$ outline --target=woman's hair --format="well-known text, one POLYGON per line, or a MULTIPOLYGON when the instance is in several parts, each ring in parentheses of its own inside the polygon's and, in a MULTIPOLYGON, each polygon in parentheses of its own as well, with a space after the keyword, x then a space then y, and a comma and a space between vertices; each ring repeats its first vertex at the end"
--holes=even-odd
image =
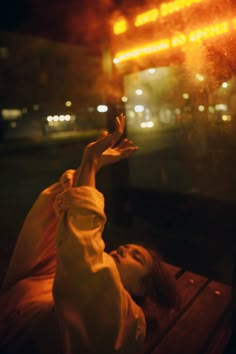
POLYGON ((134 300, 143 310, 146 319, 147 325, 147 335, 151 333, 156 329, 161 327, 163 316, 165 317, 169 314, 172 309, 177 309, 180 305, 180 295, 177 289, 175 277, 168 270, 161 256, 156 250, 145 247, 148 250, 152 257, 153 262, 153 266, 151 272, 145 280, 146 284, 146 292, 144 296, 132 296, 134 300))

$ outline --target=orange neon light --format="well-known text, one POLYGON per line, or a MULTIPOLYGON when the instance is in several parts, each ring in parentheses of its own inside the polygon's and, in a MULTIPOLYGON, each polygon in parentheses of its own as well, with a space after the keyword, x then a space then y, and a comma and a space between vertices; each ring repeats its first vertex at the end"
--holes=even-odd
POLYGON ((189 33, 188 38, 191 42, 198 41, 199 41, 213 37, 226 33, 229 31, 229 23, 227 22, 223 22, 216 25, 211 26, 207 26, 207 27, 195 30, 189 33))
POLYGON ((147 23, 151 22, 155 22, 159 15, 159 13, 158 9, 155 8, 151 10, 144 13, 138 15, 135 20, 135 25, 136 27, 141 26, 147 23))
POLYGON ((166 16, 179 11, 187 7, 189 7, 196 3, 199 3, 203 1, 204 0, 176 0, 174 1, 160 4, 160 12, 162 16, 166 16))
POLYGON ((117 34, 117 35, 122 33, 126 31, 127 29, 127 25, 126 20, 122 20, 117 22, 114 24, 114 33, 117 34))
MULTIPOLYGON (((148 43, 144 46, 133 48, 133 49, 117 53, 113 61, 116 65, 120 62, 146 55, 176 47, 184 45, 190 42, 201 41, 227 33, 230 29, 230 22, 226 21, 220 23, 198 29, 197 29, 186 34, 180 34, 169 39, 168 38, 161 40, 148 43)), ((232 20, 233 29, 236 29, 236 18, 232 20)))
POLYGON ((170 43, 169 39, 165 39, 161 40, 149 43, 148 45, 137 47, 129 51, 119 52, 116 56, 114 60, 114 63, 116 63, 138 57, 143 56, 157 52, 171 48, 170 47, 170 43))
POLYGON ((171 39, 171 43, 172 47, 175 47, 183 45, 187 42, 187 36, 183 34, 180 34, 180 35, 172 37, 171 39))
MULTIPOLYGON (((150 22, 154 22, 159 18, 157 17, 171 15, 172 13, 177 12, 183 9, 191 6, 197 3, 203 2, 205 0, 174 0, 176 1, 162 3, 159 8, 153 8, 153 9, 140 14, 136 16, 134 24, 136 27, 144 25, 150 22)), ((124 33, 127 29, 127 25, 125 20, 123 20, 115 23, 114 28, 114 33, 118 35, 119 34, 124 33)))

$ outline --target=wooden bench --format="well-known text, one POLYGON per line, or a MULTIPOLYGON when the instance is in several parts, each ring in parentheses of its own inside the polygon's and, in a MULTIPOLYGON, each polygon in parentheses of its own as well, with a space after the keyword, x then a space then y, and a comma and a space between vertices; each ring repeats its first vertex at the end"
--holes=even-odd
POLYGON ((169 264, 165 264, 168 269, 176 279, 178 288, 180 292, 182 301, 180 308, 173 312, 162 321, 161 329, 148 340, 141 349, 138 354, 222 354, 225 349, 233 330, 233 324, 231 302, 231 286, 208 279, 205 277, 179 268, 169 264))

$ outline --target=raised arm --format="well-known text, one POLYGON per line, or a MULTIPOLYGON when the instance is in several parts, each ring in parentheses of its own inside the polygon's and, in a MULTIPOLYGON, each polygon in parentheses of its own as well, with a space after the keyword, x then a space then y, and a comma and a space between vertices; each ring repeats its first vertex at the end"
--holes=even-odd
POLYGON ((116 131, 112 134, 106 135, 87 145, 84 151, 80 168, 74 179, 73 187, 62 193, 56 198, 56 204, 57 214, 61 216, 58 226, 57 241, 57 252, 59 256, 64 256, 63 260, 67 259, 72 259, 71 254, 75 253, 85 264, 88 260, 89 252, 97 252, 96 245, 99 245, 99 252, 103 252, 104 246, 101 236, 106 218, 103 210, 104 204, 103 195, 95 189, 95 177, 99 158, 106 149, 115 145, 124 131, 125 117, 122 115, 116 118, 116 131), (82 232, 86 229, 86 233, 82 232))
POLYGON ((120 353, 132 353, 136 351, 145 334, 145 323, 142 311, 133 301, 122 285, 115 262, 104 250, 105 245, 102 239, 102 233, 106 218, 104 211, 104 201, 103 196, 95 187, 95 175, 99 156, 108 148, 112 146, 117 142, 122 131, 120 129, 121 120, 117 118, 117 125, 116 132, 106 136, 87 146, 84 153, 79 173, 74 183, 74 187, 60 195, 57 199, 57 207, 61 217, 58 225, 57 240, 57 266, 55 280, 53 289, 56 312, 60 322, 61 334, 64 341, 65 351, 71 354, 79 352, 120 353))

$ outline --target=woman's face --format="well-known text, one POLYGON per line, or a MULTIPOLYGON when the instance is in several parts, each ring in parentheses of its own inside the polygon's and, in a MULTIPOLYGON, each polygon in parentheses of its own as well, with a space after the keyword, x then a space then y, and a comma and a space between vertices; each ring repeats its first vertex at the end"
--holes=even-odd
POLYGON ((146 289, 145 284, 145 279, 151 272, 153 262, 151 254, 143 247, 139 245, 131 244, 126 244, 118 247, 118 249, 111 252, 110 253, 116 264, 119 272, 122 283, 126 290, 132 294, 138 296, 144 295, 146 289))

